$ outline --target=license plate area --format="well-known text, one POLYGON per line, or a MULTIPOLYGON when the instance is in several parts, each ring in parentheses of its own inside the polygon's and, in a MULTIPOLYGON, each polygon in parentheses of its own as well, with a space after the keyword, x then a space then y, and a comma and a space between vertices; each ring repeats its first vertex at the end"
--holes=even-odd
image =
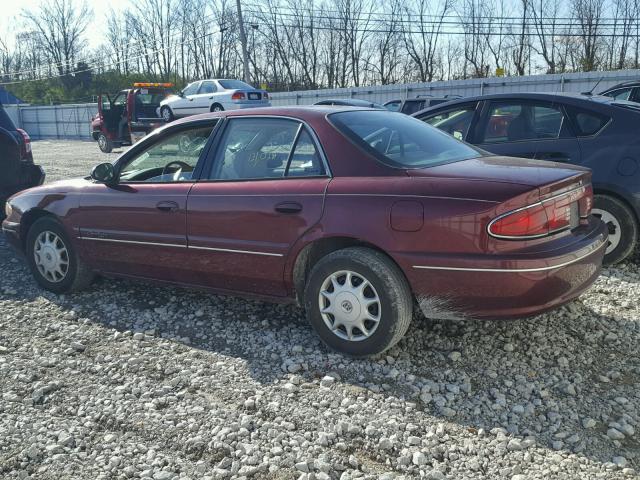
POLYGON ((249 93, 248 95, 248 99, 251 100, 260 100, 261 98, 261 94, 259 93, 249 93))

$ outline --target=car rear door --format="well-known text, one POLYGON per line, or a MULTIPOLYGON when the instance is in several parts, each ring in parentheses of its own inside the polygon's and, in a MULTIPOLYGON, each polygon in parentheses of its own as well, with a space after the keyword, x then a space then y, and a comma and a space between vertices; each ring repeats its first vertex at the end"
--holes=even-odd
POLYGON ((103 272, 175 282, 189 283, 190 275, 185 266, 187 262, 186 219, 187 195, 194 182, 193 176, 201 165, 200 158, 216 121, 209 121, 169 128, 132 148, 115 166, 119 179, 111 184, 93 183, 83 190, 77 216, 83 256, 92 267, 103 272))
POLYGON ((257 116, 227 119, 213 150, 207 167, 209 180, 198 182, 189 193, 187 217, 187 239, 192 255, 190 259, 195 281, 200 284, 224 290, 276 296, 287 296, 284 279, 284 270, 289 252, 295 242, 318 222, 322 216, 325 190, 330 180, 328 169, 320 146, 310 128, 297 120, 257 116))
POLYGON ((569 163, 580 163, 581 158, 579 144, 571 129, 566 113, 561 105, 551 102, 523 99, 501 99, 486 101, 479 121, 469 137, 470 142, 494 154, 569 163))

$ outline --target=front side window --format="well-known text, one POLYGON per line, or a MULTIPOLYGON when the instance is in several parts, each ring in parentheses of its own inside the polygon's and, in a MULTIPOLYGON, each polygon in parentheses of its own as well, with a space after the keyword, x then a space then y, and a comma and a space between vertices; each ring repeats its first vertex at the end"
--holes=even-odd
POLYGON ((182 92, 184 96, 187 96, 196 94, 198 90, 199 84, 199 82, 195 82, 191 84, 184 88, 182 92))
POLYGON ((472 106, 457 107, 422 118, 423 121, 447 133, 460 140, 464 140, 467 136, 475 111, 476 105, 470 105, 472 106))
POLYGON ((492 103, 484 132, 484 137, 481 143, 500 143, 516 141, 559 138, 563 126, 564 116, 559 107, 548 105, 537 105, 532 103, 503 102, 499 103, 492 103))
POLYGON ((403 114, 371 110, 342 112, 331 114, 328 118, 341 132, 368 153, 387 165, 400 168, 421 168, 478 157, 482 155, 478 150, 415 118, 403 114))
POLYGON ((246 118, 230 120, 217 151, 212 178, 226 180, 281 178, 287 176, 309 176, 324 175, 325 171, 316 147, 305 127, 293 120, 270 118, 246 118))
POLYGON ((393 112, 397 112, 399 110, 401 102, 399 101, 393 101, 385 104, 384 107, 388 110, 393 112))
POLYGON ((202 151, 211 133, 213 126, 208 126, 181 130, 161 139, 126 163, 121 169, 119 178, 121 183, 136 182, 161 183, 174 182, 187 182, 192 181, 192 175, 202 151))
POLYGON ((126 101, 126 94, 122 93, 121 93, 117 95, 113 101, 113 105, 116 106, 121 106, 125 105, 126 101))

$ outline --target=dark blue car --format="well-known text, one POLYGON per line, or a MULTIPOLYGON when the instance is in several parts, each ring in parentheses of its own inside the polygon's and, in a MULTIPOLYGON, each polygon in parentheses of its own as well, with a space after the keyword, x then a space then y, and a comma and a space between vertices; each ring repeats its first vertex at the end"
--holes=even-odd
POLYGON ((595 196, 593 214, 600 217, 608 226, 610 243, 606 249, 605 263, 612 264, 622 261, 631 255, 637 243, 640 217, 640 104, 602 96, 591 96, 575 94, 512 93, 471 97, 455 100, 416 112, 414 116, 458 138, 495 154, 576 164, 592 169, 595 196))

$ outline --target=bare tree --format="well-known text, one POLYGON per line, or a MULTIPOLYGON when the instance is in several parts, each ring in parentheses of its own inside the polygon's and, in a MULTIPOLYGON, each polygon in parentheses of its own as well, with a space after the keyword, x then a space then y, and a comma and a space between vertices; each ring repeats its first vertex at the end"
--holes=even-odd
POLYGON ((572 0, 572 5, 574 14, 578 29, 578 33, 577 37, 580 39, 581 53, 580 64, 583 71, 591 71, 597 69, 599 51, 601 47, 602 38, 601 35, 601 21, 604 8, 604 0, 572 0))
POLYGON ((76 62, 81 59, 82 50, 84 46, 83 35, 88 25, 92 12, 85 0, 78 4, 73 0, 46 0, 35 10, 24 10, 23 14, 28 26, 33 29, 53 64, 59 75, 67 75, 73 72, 76 62))

